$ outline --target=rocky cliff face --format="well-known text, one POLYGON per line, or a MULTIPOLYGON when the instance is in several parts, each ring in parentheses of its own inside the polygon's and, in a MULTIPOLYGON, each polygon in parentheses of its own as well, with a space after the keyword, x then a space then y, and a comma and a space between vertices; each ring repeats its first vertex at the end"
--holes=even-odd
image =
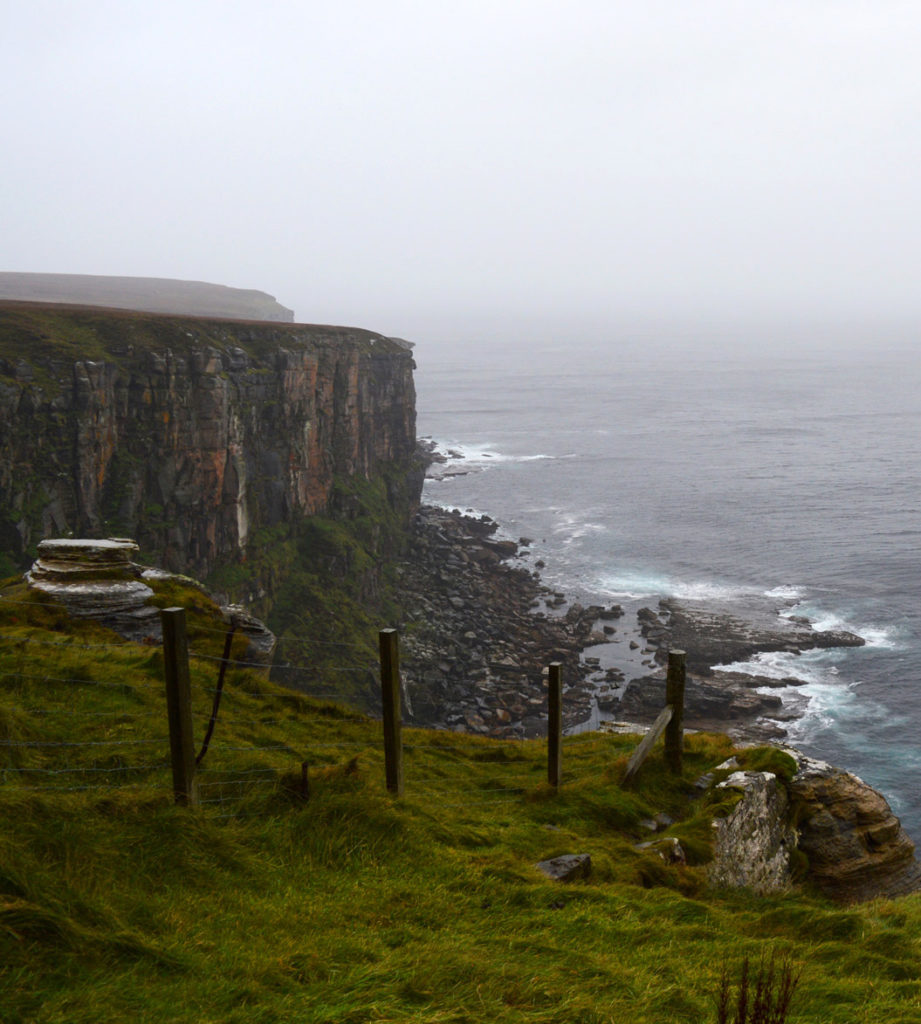
POLYGON ((368 331, 331 327, 243 323, 94 310, 65 309, 21 303, 0 303, 0 549, 8 568, 26 568, 39 540, 51 536, 134 536, 144 555, 171 570, 207 577, 216 567, 243 562, 276 532, 313 515, 349 515, 336 495, 343 482, 384 481, 393 510, 407 518, 421 486, 415 463, 415 411, 411 353, 402 345, 368 331))

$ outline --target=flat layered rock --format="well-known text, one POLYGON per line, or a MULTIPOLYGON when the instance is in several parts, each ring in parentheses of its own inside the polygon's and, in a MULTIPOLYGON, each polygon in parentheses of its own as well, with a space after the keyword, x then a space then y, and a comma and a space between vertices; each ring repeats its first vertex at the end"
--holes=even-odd
MULTIPOLYGON (((103 540, 62 538, 45 540, 38 545, 39 557, 24 577, 30 588, 52 597, 63 605, 72 617, 97 620, 128 640, 136 642, 159 643, 163 639, 159 608, 149 603, 155 592, 144 580, 175 580, 207 592, 197 580, 156 569, 144 568, 132 561, 140 548, 132 539, 112 538, 103 540)), ((276 644, 276 637, 261 621, 250 615, 241 606, 227 606, 221 609, 227 619, 248 641, 245 661, 265 668, 270 667, 276 644)))
POLYGON ((27 575, 30 581, 35 583, 52 582, 70 583, 74 581, 101 579, 135 579, 139 573, 132 562, 139 549, 134 541, 126 539, 95 540, 63 538, 42 540, 38 545, 38 558, 27 575))

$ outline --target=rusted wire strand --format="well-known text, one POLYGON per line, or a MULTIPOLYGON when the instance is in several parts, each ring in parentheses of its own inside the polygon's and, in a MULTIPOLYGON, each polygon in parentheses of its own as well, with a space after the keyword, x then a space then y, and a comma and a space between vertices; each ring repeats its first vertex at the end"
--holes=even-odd
POLYGON ((219 673, 217 686, 214 696, 211 715, 202 746, 196 758, 196 766, 200 765, 207 752, 214 731, 223 691, 227 665, 230 655, 233 638, 236 631, 236 624, 232 624, 226 635, 223 653, 219 673))

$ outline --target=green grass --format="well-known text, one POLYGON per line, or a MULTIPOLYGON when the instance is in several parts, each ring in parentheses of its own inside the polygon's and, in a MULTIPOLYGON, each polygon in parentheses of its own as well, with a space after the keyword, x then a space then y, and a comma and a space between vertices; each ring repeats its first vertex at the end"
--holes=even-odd
MULTIPOLYGON (((837 908, 807 893, 769 898, 706 891, 707 823, 719 806, 689 797, 689 783, 733 752, 725 736, 689 736, 684 779, 673 779, 655 751, 628 793, 617 785, 636 738, 585 733, 564 740, 564 783, 558 794, 547 785, 544 743, 489 740, 451 733, 405 729, 405 796, 395 800, 384 790, 381 725, 336 705, 285 691, 244 669, 233 669, 202 780, 203 807, 189 812, 171 803, 159 650, 120 642, 103 628, 76 625, 51 603, 13 604, 0 600, 0 831, 0 1020, 73 1023, 110 1021, 319 1022, 705 1022, 715 1019, 715 996, 722 971, 776 949, 804 972, 790 1021, 813 1024, 921 1021, 921 899, 837 908), (671 866, 633 847, 650 836, 642 821, 663 810, 678 821, 670 831, 696 852, 689 866, 671 866), (588 852, 595 868, 590 879, 564 886, 546 881, 534 867, 539 859, 588 852), (311 800, 300 799, 301 764, 310 764, 311 800)), ((173 589, 161 600, 195 604, 193 648, 214 659, 223 634, 202 596, 173 589)), ((192 659, 196 735, 204 732, 216 677, 216 661, 192 659)), ((20 587, 5 587, 0 597, 32 602, 20 587)))

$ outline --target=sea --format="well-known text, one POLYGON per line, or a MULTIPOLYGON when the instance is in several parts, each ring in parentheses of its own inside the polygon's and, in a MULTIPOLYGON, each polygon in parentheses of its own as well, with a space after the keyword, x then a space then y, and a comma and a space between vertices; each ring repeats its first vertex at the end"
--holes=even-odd
POLYGON ((880 329, 841 332, 780 327, 772 330, 615 329, 594 337, 446 339, 416 345, 418 430, 451 454, 447 477, 426 482, 424 501, 493 517, 505 537, 531 539, 525 562, 571 600, 624 604, 629 613, 666 597, 743 607, 755 596, 775 603, 778 615, 806 615, 817 629, 845 629, 864 637, 865 647, 762 656, 733 668, 764 676, 796 677, 802 684, 785 691, 801 715, 787 726, 789 741, 805 752, 852 771, 884 794, 912 838, 921 839, 921 678, 921 339, 880 329))

